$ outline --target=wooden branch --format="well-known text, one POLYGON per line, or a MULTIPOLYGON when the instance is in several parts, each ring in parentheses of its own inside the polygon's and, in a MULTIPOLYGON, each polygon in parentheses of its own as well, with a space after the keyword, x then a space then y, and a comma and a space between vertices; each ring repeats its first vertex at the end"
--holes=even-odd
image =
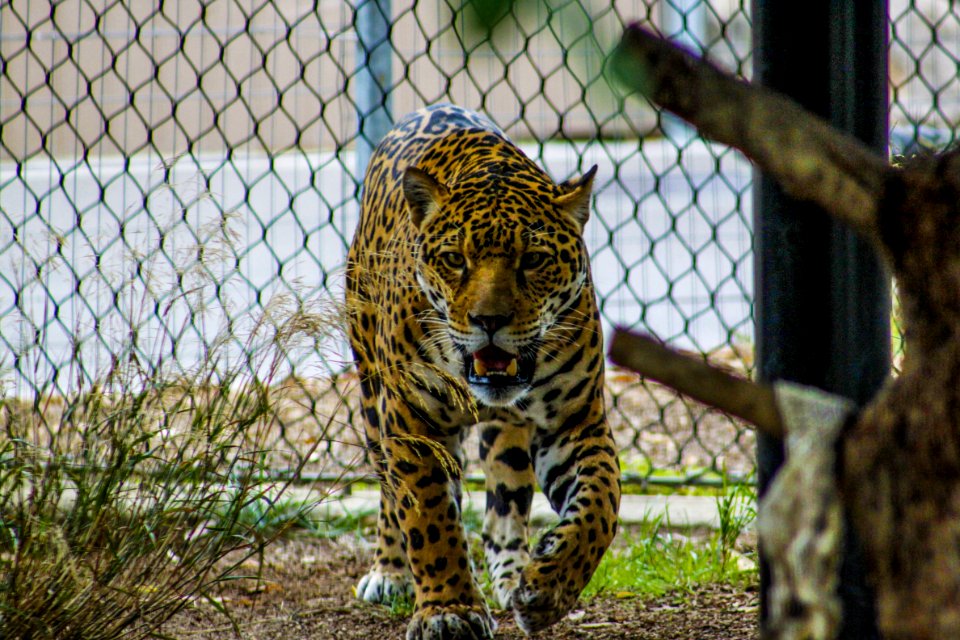
POLYGON ((769 387, 730 375, 704 362, 685 356, 647 336, 636 334, 617 328, 614 333, 609 352, 612 362, 637 372, 644 377, 657 381, 699 401, 754 424, 761 431, 775 437, 783 437, 785 431, 775 402, 773 390, 769 387))
POLYGON ((631 25, 626 31, 614 57, 614 70, 629 87, 638 91, 660 106, 687 120, 705 136, 738 149, 783 186, 788 193, 796 198, 813 201, 878 245, 877 211, 885 176, 890 169, 885 159, 878 156, 854 138, 837 130, 780 94, 742 82, 677 46, 636 25, 631 25))

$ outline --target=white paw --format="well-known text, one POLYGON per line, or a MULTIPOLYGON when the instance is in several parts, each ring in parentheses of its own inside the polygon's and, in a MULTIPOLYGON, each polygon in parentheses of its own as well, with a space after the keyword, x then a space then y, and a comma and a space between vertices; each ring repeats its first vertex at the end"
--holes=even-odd
POLYGON ((377 568, 373 568, 361 579, 356 588, 356 594, 358 599, 371 603, 390 604, 399 598, 405 598, 412 601, 414 597, 414 590, 412 576, 408 573, 391 572, 387 573, 381 571, 377 568))
POLYGON ((504 610, 510 609, 512 605, 513 594, 519 584, 519 576, 506 580, 497 580, 494 587, 494 600, 498 608, 504 610))

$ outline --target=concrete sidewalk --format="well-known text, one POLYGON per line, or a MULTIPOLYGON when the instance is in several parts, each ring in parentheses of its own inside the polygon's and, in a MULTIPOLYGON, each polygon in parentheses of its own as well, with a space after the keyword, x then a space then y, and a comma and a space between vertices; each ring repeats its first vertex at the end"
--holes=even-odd
MULTIPOLYGON (((720 523, 716 497, 706 496, 653 495, 624 495, 621 500, 620 519, 624 524, 633 524, 659 517, 664 523, 674 527, 697 527, 718 528, 720 523)), ((328 519, 345 515, 375 514, 378 506, 379 494, 375 491, 366 490, 324 500, 315 507, 315 513, 318 519, 328 519)), ((542 494, 536 493, 533 501, 531 519, 534 524, 541 525, 555 521, 557 517, 542 494)), ((465 509, 483 513, 486 495, 481 491, 470 491, 464 497, 465 509)), ((319 494, 306 488, 291 488, 288 497, 299 500, 319 500, 319 494)))

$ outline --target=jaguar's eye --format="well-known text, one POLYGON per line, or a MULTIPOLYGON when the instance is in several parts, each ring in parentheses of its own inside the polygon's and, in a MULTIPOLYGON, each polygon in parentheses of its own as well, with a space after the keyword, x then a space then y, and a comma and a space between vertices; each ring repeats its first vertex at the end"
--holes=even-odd
POLYGON ((535 252, 525 253, 520 260, 520 268, 525 270, 530 269, 535 269, 543 265, 549 256, 549 254, 542 252, 535 252))
POLYGON ((449 251, 444 253, 440 256, 445 265, 449 268, 457 270, 463 269, 466 263, 465 257, 460 253, 452 251, 449 251))

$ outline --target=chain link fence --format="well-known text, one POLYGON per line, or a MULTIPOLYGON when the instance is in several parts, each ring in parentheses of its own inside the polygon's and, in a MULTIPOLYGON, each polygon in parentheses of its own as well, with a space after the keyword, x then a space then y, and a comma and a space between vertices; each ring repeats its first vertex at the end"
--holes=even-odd
MULTIPOLYGON (((177 377, 208 363, 246 368, 285 393, 274 420, 277 470, 292 469, 308 455, 306 476, 363 468, 353 374, 337 319, 346 249, 357 221, 360 178, 370 151, 389 123, 419 106, 445 101, 484 111, 559 181, 598 163, 594 210, 586 232, 605 324, 632 326, 746 373, 752 373, 751 169, 734 151, 701 141, 688 128, 609 86, 602 72, 605 59, 627 21, 644 21, 748 78, 751 66, 749 2, 741 0, 556 0, 516 5, 489 41, 472 31, 458 0, 189 0, 162 2, 0 0, 0 377, 6 398, 51 397, 90 387, 123 365, 154 375, 177 377), (281 360, 259 361, 262 344, 290 316, 318 318, 302 343, 286 345, 281 360)), ((608 373, 610 417, 622 447, 627 478, 659 482, 687 482, 724 472, 747 476, 753 468, 753 434, 741 425, 624 372, 608 373)), ((890 1, 891 137, 899 149, 951 143, 960 112, 960 10, 954 2, 890 1)))

